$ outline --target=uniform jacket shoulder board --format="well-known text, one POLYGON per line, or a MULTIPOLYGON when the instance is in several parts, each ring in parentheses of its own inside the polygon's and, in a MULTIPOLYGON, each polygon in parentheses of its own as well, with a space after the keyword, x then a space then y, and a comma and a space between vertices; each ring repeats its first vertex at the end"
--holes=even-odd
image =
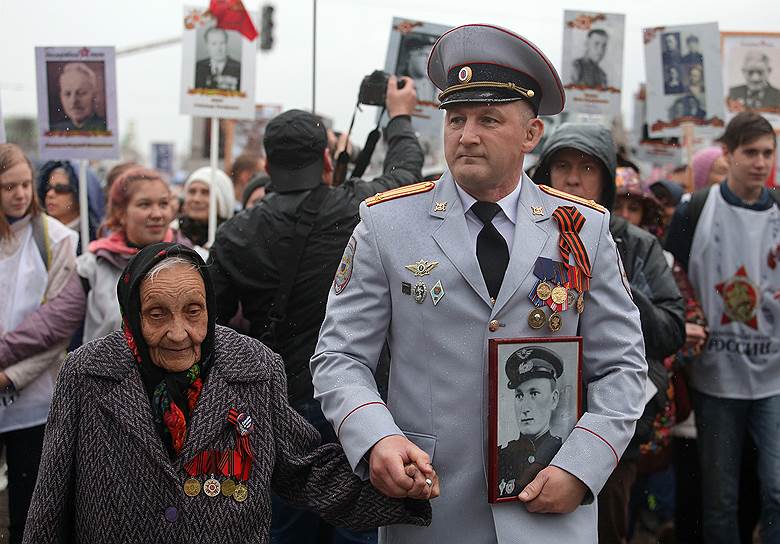
POLYGON ((585 199, 553 188, 545 185, 539 185, 539 188, 548 194, 560 198, 584 205, 601 213, 605 213, 607 209, 602 206, 593 200, 585 199))
POLYGON ((372 206, 380 203, 411 195, 424 193, 432 190, 435 186, 434 182, 427 181, 409 185, 403 186, 379 193, 365 200, 367 206, 372 206))

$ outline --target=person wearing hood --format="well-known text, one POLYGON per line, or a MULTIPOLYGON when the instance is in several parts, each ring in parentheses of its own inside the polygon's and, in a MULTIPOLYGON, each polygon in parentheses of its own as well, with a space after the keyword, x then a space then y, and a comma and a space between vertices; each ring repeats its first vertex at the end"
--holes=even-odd
POLYGON ((268 187, 271 180, 267 175, 258 175, 249 182, 244 189, 242 196, 242 209, 249 209, 253 207, 258 203, 266 196, 268 187))
MULTIPOLYGON (((684 303, 658 240, 651 234, 629 223, 625 218, 612 214, 609 220, 609 229, 614 239, 625 270, 623 281, 639 311, 648 365, 648 375, 657 392, 649 401, 637 426, 634 436, 615 470, 599 494, 599 542, 620 544, 627 536, 627 511, 631 488, 636 477, 639 446, 649 438, 652 431, 651 424, 656 412, 665 405, 667 373, 663 363, 664 358, 675 353, 685 342, 684 303)), ((544 146, 532 176, 535 182, 596 202, 612 211, 617 193, 615 178, 617 160, 614 142, 610 131, 604 127, 593 124, 564 123, 550 136, 544 146)))
MULTIPOLYGON (((69 161, 48 161, 39 169, 37 180, 37 193, 39 200, 45 207, 46 213, 80 234, 79 177, 69 161)), ((88 221, 89 241, 96 239, 96 231, 101 219, 102 210, 99 204, 103 198, 102 191, 97 194, 92 185, 88 183, 88 221)), ((79 239, 77 254, 82 254, 82 243, 79 239)))
POLYGON ((127 170, 112 184, 109 199, 109 212, 104 224, 109 234, 90 243, 89 252, 81 255, 77 261, 77 271, 87 292, 86 315, 84 325, 83 342, 87 343, 118 329, 122 323, 115 291, 116 283, 129 260, 143 248, 153 243, 177 241, 189 246, 190 242, 168 226, 171 221, 170 206, 170 188, 157 171, 135 166, 127 170))
POLYGON ((213 186, 216 192, 217 208, 217 224, 219 225, 234 215, 235 209, 235 199, 232 181, 227 174, 217 168, 214 177, 214 183, 212 187, 212 174, 211 167, 203 167, 194 171, 185 182, 183 190, 184 198, 182 209, 178 224, 179 229, 184 236, 191 241, 193 246, 205 248, 208 242, 210 192, 213 186))

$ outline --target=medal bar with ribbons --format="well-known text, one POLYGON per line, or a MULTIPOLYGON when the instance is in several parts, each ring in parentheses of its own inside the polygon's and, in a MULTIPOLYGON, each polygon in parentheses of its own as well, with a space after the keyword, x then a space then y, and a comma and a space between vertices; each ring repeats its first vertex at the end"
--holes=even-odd
POLYGON ((568 309, 568 299, 569 269, 566 264, 543 257, 539 257, 534 266, 534 274, 538 279, 528 296, 529 299, 535 307, 540 308, 546 305, 554 312, 560 312, 568 309))
POLYGON ((238 481, 231 496, 238 502, 244 502, 248 496, 247 482, 250 474, 253 457, 249 436, 254 429, 254 425, 251 416, 245 413, 240 413, 232 407, 228 412, 227 421, 235 426, 236 442, 236 447, 231 457, 233 466, 232 471, 238 481))
POLYGON ((551 214, 559 227, 560 236, 559 241, 559 250, 564 263, 568 270, 569 279, 567 287, 575 289, 578 293, 576 304, 577 313, 581 313, 584 309, 584 293, 589 290, 589 283, 591 276, 591 266, 587 252, 579 234, 585 222, 585 218, 575 206, 560 206, 551 214), (570 256, 574 259, 574 264, 570 264, 570 256))

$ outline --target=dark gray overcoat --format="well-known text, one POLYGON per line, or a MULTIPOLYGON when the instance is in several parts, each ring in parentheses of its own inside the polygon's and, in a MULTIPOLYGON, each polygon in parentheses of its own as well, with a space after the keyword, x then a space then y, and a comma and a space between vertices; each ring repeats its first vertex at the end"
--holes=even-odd
POLYGON ((357 529, 395 523, 426 524, 430 522, 430 504, 426 501, 388 499, 353 474, 340 445, 321 445, 318 433, 287 404, 284 368, 281 359, 258 341, 217 326, 213 364, 193 413, 181 455, 172 462, 153 423, 150 402, 122 333, 117 331, 82 347, 66 359, 55 390, 47 427, 40 471, 27 522, 24 542, 30 544, 63 543, 194 543, 268 543, 272 491, 296 505, 315 510, 332 523, 357 529), (223 450, 235 447, 235 428, 226 419, 230 408, 250 414, 255 422, 250 438, 255 459, 247 485, 249 498, 242 504, 229 497, 185 496, 182 485, 188 476, 183 466, 199 452, 209 449, 223 450))

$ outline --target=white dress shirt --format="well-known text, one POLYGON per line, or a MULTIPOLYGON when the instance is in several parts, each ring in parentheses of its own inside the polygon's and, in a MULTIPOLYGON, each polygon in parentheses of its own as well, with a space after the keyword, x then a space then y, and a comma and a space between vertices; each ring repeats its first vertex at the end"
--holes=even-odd
MULTIPOLYGON (((497 202, 502 211, 495 216, 492 221, 493 224, 506 241, 508 250, 511 254, 517 215, 517 208, 522 182, 522 178, 518 183, 517 187, 509 194, 497 202)), ((470 208, 477 200, 463 189, 456 183, 455 183, 464 211, 470 237, 470 246, 475 255, 477 238, 484 225, 481 221, 470 208)))

